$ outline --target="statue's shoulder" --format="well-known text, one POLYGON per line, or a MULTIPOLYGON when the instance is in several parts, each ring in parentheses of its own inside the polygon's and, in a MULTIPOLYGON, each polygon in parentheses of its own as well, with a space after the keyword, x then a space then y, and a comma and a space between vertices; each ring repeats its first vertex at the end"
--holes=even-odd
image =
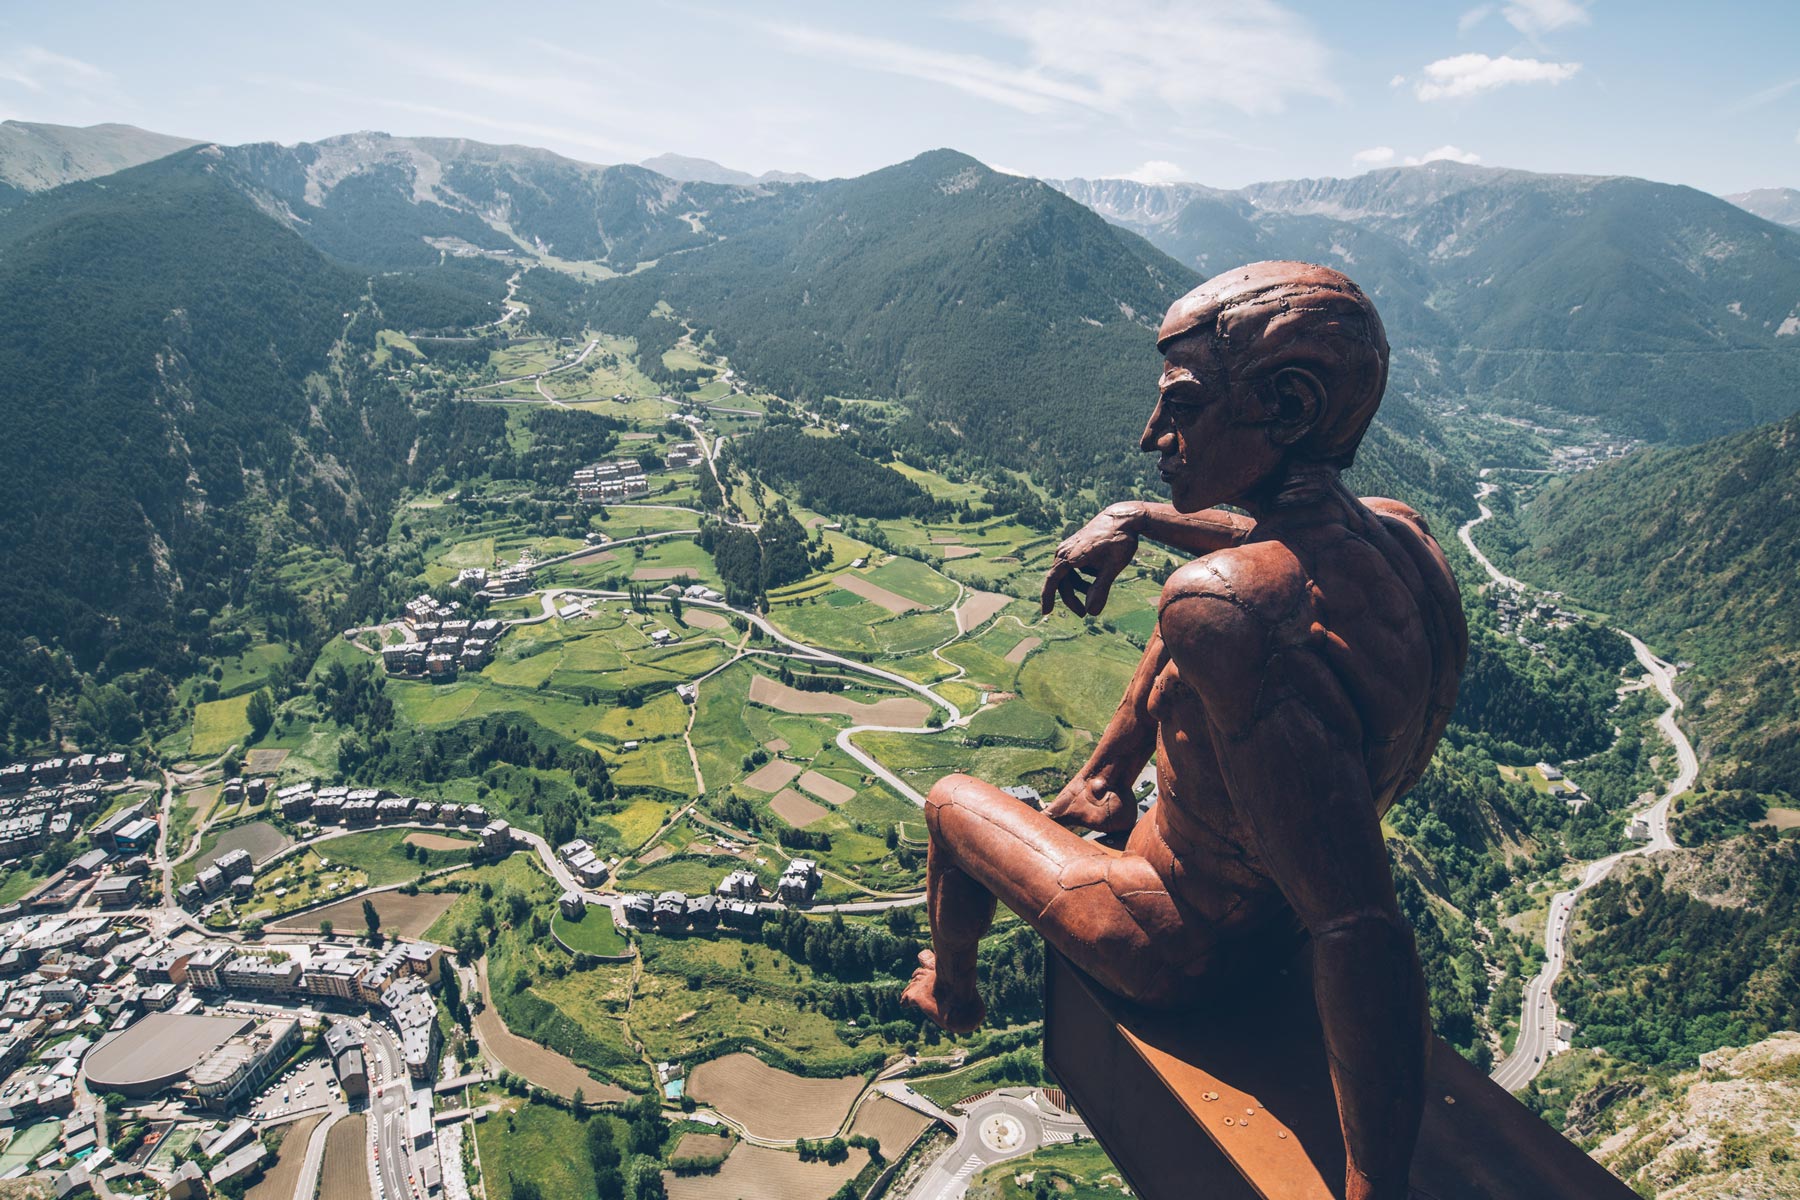
POLYGON ((1432 536, 1425 517, 1415 509, 1401 501, 1380 497, 1360 497, 1360 502, 1392 528, 1396 524, 1429 538, 1432 536))
POLYGON ((1207 554, 1182 566, 1165 582, 1159 606, 1165 641, 1173 636, 1208 642, 1222 640, 1241 645, 1245 633, 1271 634, 1279 631, 1310 612, 1307 573, 1293 551, 1279 541, 1252 542, 1207 554))

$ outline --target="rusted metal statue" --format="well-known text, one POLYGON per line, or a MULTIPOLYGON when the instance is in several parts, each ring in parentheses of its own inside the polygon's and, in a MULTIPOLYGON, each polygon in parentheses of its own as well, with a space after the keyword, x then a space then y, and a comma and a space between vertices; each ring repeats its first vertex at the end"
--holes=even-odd
POLYGON ((1118 710, 1087 763, 1043 812, 967 775, 942 778, 928 796, 930 950, 904 997, 949 1031, 972 1030, 985 1016, 976 985, 977 944, 1002 901, 1086 973, 1121 996, 1156 1007, 1183 1007, 1309 945, 1315 991, 1348 1159, 1346 1194, 1353 1200, 1403 1196, 1419 1128, 1429 1031, 1425 988, 1409 927, 1398 910, 1379 819, 1420 776, 1449 719, 1468 643, 1455 581, 1419 514, 1394 500, 1356 498, 1340 482, 1384 393, 1389 352, 1372 302, 1340 272, 1302 263, 1267 261, 1220 274, 1171 306, 1158 334, 1165 370, 1140 449, 1157 455, 1174 504, 1114 504, 1060 546, 1042 593, 1046 613, 1059 595, 1075 614, 1098 613, 1143 536, 1193 556, 1162 589, 1158 625, 1118 710), (1140 822, 1132 785, 1154 753, 1160 799, 1140 822), (1077 835, 1069 826, 1128 836, 1121 851, 1077 835))

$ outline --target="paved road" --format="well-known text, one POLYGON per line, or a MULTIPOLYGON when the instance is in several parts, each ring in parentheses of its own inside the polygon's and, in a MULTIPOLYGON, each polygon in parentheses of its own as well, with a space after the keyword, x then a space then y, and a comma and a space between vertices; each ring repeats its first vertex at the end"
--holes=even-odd
POLYGON ((905 1200, 961 1200, 974 1176, 994 1164, 1022 1156, 1043 1147, 1092 1136, 1080 1118, 1038 1104, 1032 1096, 1009 1092, 997 1092, 968 1106, 966 1118, 949 1118, 958 1130, 958 1140, 931 1165, 915 1185, 905 1200))
MULTIPOLYGON (((1458 528, 1458 537, 1488 575, 1493 582, 1517 592, 1527 591, 1527 586, 1521 580, 1501 572, 1479 548, 1473 540, 1472 531, 1475 527, 1492 518, 1494 513, 1482 500, 1498 490, 1498 486, 1483 479, 1479 484, 1475 497, 1480 515, 1458 528)), ((1484 477, 1489 470, 1483 467, 1481 473, 1484 477)))
MULTIPOLYGON (((499 379, 483 384, 473 385, 464 389, 465 393, 483 390, 521 381, 533 381, 543 399, 560 407, 569 407, 550 395, 541 387, 541 380, 546 377, 572 369, 580 365, 597 346, 597 339, 589 341, 578 356, 569 361, 547 369, 518 376, 499 379)), ((492 398, 470 396, 466 398, 480 402, 491 402, 496 399, 511 399, 515 401, 522 398, 492 398)), ((528 403, 538 403, 528 398, 523 398, 528 403)))
POLYGON ((335 1104, 313 1131, 295 1188, 294 1200, 313 1200, 319 1189, 319 1179, 322 1168, 327 1136, 334 1125, 347 1114, 347 1109, 335 1104))
MULTIPOLYGON (((1692 746, 1676 721, 1676 714, 1683 706, 1673 687, 1674 666, 1654 655, 1637 636, 1621 629, 1615 631, 1628 640, 1651 685, 1657 689, 1668 706, 1656 721, 1657 729, 1675 748, 1679 770, 1675 779, 1657 800, 1630 815, 1628 823, 1642 817, 1649 827, 1650 838, 1638 846, 1589 863, 1575 886, 1552 897, 1545 930, 1546 959, 1542 970, 1525 984, 1520 1030, 1513 1051, 1492 1071, 1492 1078, 1508 1090, 1519 1090, 1536 1077, 1557 1048, 1558 1011, 1552 991, 1567 961, 1567 933, 1577 897, 1605 879, 1622 858, 1675 848, 1668 831, 1668 815, 1673 799, 1691 789, 1698 774, 1698 760, 1692 746)), ((1525 583, 1500 571, 1474 543, 1471 530, 1494 515, 1481 501, 1498 489, 1483 479, 1476 494, 1480 515, 1459 528, 1458 535, 1494 583, 1520 593, 1530 589, 1525 583)))
POLYGON ((371 1021, 371 1032, 364 1048, 372 1071, 379 1070, 380 1082, 372 1078, 368 1109, 368 1119, 371 1135, 371 1180, 377 1200, 402 1200, 410 1195, 409 1177, 413 1174, 408 1129, 408 1104, 409 1082, 396 1035, 383 1025, 371 1021))
MULTIPOLYGON (((921 696, 930 704, 950 714, 943 726, 906 727, 873 725, 853 726, 840 732, 836 743, 872 773, 922 808, 926 798, 854 743, 854 734, 867 731, 930 734, 965 723, 968 719, 955 704, 935 692, 930 686, 861 661, 804 644, 783 633, 759 614, 720 602, 684 600, 686 606, 705 607, 735 614, 753 623, 771 640, 802 654, 812 661, 825 662, 902 687, 921 696)), ((609 599, 630 599, 628 593, 593 589, 561 588, 560 593, 609 599)), ((546 618, 529 618, 532 623, 546 618)))

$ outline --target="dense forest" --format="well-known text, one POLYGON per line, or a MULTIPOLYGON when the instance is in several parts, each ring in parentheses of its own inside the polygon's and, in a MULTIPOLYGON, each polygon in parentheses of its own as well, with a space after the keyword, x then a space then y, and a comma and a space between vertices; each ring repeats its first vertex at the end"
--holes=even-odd
POLYGON ((731 458, 782 487, 790 489, 801 504, 824 513, 882 519, 929 515, 936 504, 922 486, 860 453, 843 439, 811 436, 793 425, 774 425, 730 444, 731 458))
POLYGON ((1673 658, 1697 664, 1679 683, 1700 734, 1709 777, 1720 785, 1800 795, 1800 577, 1795 571, 1795 548, 1800 542, 1800 418, 1684 449, 1649 451, 1546 486, 1518 517, 1517 532, 1524 545, 1513 558, 1521 574, 1567 591, 1612 614, 1673 658))
POLYGON ((1582 1041, 1634 1062, 1691 1065, 1699 1055, 1723 1045, 1748 1045, 1778 1030, 1800 1029, 1800 841, 1776 838, 1771 829, 1685 853, 1680 866, 1645 860, 1601 884, 1583 901, 1574 938, 1569 987, 1559 992, 1565 1015, 1576 1024, 1582 1041))

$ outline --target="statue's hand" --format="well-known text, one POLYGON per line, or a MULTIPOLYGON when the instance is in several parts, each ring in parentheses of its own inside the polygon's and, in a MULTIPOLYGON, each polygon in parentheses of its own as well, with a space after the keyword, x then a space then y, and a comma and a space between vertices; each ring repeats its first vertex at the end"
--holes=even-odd
POLYGON ((1116 507, 1102 512, 1059 545, 1041 593, 1041 611, 1047 615, 1053 612, 1058 594, 1076 616, 1097 615, 1104 607, 1114 580, 1132 560, 1138 545, 1138 536, 1129 526, 1129 514, 1116 507), (1091 582, 1083 579, 1083 572, 1092 576, 1091 582))
POLYGON ((1085 771, 1071 780, 1044 810, 1045 814, 1061 824, 1081 827, 1103 833, 1128 832, 1136 824, 1137 812, 1135 799, 1129 792, 1121 793, 1102 778, 1085 771))

